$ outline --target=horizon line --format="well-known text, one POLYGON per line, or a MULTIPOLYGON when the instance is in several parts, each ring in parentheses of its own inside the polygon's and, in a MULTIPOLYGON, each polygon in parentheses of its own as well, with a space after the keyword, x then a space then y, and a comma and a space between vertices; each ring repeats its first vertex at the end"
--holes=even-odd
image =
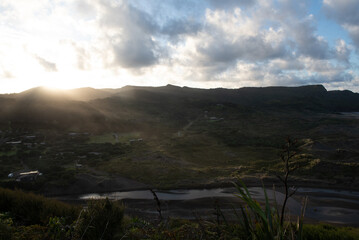
POLYGON ((154 88, 167 87, 171 86, 181 88, 201 89, 205 90, 218 89, 231 89, 236 90, 234 89, 253 88, 295 88, 302 87, 315 86, 319 86, 323 87, 326 91, 349 91, 355 93, 359 93, 354 91, 346 89, 333 89, 329 90, 322 84, 318 84, 292 85, 287 86, 285 85, 280 85, 258 86, 246 86, 234 88, 220 87, 214 87, 209 88, 197 87, 184 86, 172 84, 168 84, 164 85, 155 86, 143 85, 126 85, 121 87, 113 88, 111 87, 97 88, 89 86, 70 88, 60 88, 52 87, 41 85, 29 88, 21 91, 15 92, 6 92, 0 93, 0 95, 10 95, 22 93, 33 89, 37 89, 42 88, 50 90, 61 91, 67 91, 83 89, 89 88, 87 89, 104 90, 109 89, 113 90, 120 89, 128 87, 149 88, 154 88))

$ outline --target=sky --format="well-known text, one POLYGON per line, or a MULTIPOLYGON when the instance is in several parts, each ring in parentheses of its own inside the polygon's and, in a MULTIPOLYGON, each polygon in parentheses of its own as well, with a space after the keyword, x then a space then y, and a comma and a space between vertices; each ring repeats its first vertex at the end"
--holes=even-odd
POLYGON ((203 88, 227 88, 281 86, 294 86, 314 84, 323 84, 328 90, 343 89, 359 92, 359 0, 315 0, 311 1, 279 0, 15 0, 0 0, 0 93, 9 93, 18 92, 37 86, 60 88, 92 87, 97 88, 117 88, 127 85, 154 86, 173 85, 203 88))

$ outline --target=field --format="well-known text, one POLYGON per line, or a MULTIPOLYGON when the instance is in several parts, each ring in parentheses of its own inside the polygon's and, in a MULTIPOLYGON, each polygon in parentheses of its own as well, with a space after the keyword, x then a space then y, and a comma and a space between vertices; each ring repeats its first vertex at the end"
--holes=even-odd
POLYGON ((95 134, 89 133, 66 134, 46 132, 38 133, 38 139, 48 138, 46 144, 33 142, 31 148, 3 144, 1 154, 3 182, 10 182, 6 178, 7 174, 25 169, 37 169, 44 173, 43 181, 37 184, 51 184, 60 185, 73 184, 78 174, 94 174, 100 177, 111 175, 125 177, 158 188, 174 188, 216 184, 229 182, 236 178, 244 178, 250 176, 264 177, 275 176, 281 168, 279 154, 287 135, 298 140, 298 148, 297 161, 303 163, 303 167, 297 171, 297 177, 335 180, 339 184, 348 183, 357 187, 356 172, 359 166, 356 158, 358 142, 356 138, 356 119, 333 114, 294 114, 271 113, 229 114, 227 108, 220 112, 217 108, 215 114, 224 120, 213 122, 204 116, 196 118, 187 128, 163 127, 157 133, 144 131, 95 134), (81 168, 76 168, 76 163, 81 164, 81 168), (327 171, 328 167, 333 171, 327 171))
MULTIPOLYGON (((328 92, 321 86, 310 86, 294 88, 270 88, 256 89, 247 88, 236 90, 223 89, 203 90, 168 86, 161 88, 126 88, 105 98, 82 102, 56 97, 52 98, 38 89, 26 93, 27 108, 23 108, 21 104, 14 105, 12 111, 3 113, 0 117, 0 179, 2 186, 15 187, 25 187, 45 194, 64 191, 66 186, 78 186, 72 191, 86 191, 91 188, 100 189, 102 182, 110 182, 107 189, 131 189, 130 185, 124 185, 115 179, 125 179, 139 183, 134 185, 158 188, 169 188, 211 186, 226 184, 238 178, 274 178, 283 167, 279 156, 288 137, 297 141, 297 152, 295 161, 302 166, 294 173, 298 181, 313 182, 317 180, 329 181, 334 185, 357 189, 359 185, 356 174, 359 170, 358 154, 359 144, 358 117, 354 114, 343 114, 338 111, 354 110, 357 94, 347 92, 328 92), (36 182, 18 183, 7 177, 9 173, 16 173, 29 170, 38 170, 43 174, 36 182), (41 109, 44 114, 40 119, 35 113, 41 109), (41 105, 41 101, 48 101, 48 105, 41 105)), ((19 94, 6 102, 8 104, 18 101, 23 101, 23 95, 19 94)))

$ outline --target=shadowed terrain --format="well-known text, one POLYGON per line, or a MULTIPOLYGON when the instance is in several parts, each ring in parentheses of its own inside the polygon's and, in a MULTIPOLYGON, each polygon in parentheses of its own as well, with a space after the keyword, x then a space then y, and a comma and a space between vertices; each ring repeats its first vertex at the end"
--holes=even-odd
POLYGON ((296 160, 304 165, 297 173, 297 180, 310 185, 316 179, 335 186, 343 185, 349 188, 358 188, 359 184, 356 174, 359 170, 358 148, 359 144, 358 115, 354 112, 359 112, 359 94, 348 91, 328 91, 322 86, 248 88, 232 89, 198 89, 168 85, 163 87, 139 87, 129 86, 119 89, 100 89, 85 88, 70 90, 50 90, 42 87, 31 89, 21 93, 0 96, 1 162, 2 168, 1 172, 2 184, 14 185, 6 176, 10 173, 27 169, 36 169, 45 173, 32 188, 52 194, 62 188, 65 194, 96 187, 100 188, 106 182, 106 190, 130 189, 145 185, 162 188, 206 186, 216 186, 227 183, 236 178, 267 178, 271 182, 281 166, 278 155, 285 138, 289 136, 298 140, 298 155, 296 160), (128 178, 139 183, 124 185, 115 179, 128 178), (62 187, 70 184, 74 187, 66 190, 62 187), (20 140, 21 144, 10 144, 20 140), (82 165, 76 169, 76 163, 82 165))

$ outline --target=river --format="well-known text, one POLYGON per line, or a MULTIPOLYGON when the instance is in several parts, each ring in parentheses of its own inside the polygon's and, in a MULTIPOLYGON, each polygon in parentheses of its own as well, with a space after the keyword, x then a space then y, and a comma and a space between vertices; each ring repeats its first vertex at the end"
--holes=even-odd
MULTIPOLYGON (((308 221, 321 222, 325 222, 355 226, 359 226, 359 192, 353 191, 318 188, 298 188, 294 197, 289 200, 287 205, 291 215, 295 216, 300 214, 303 199, 307 196, 308 202, 305 216, 308 221)), ((224 212, 228 214, 233 213, 233 207, 238 207, 240 203, 238 199, 235 195, 236 191, 235 188, 216 188, 212 189, 198 189, 178 190, 156 191, 157 196, 161 201, 163 215, 171 217, 194 218, 197 214, 202 217, 213 214, 213 205, 216 201, 224 212)), ((137 191, 130 191, 118 192, 85 194, 77 197, 80 200, 108 198, 112 200, 121 200, 125 202, 129 212, 133 213, 148 214, 156 214, 156 208, 152 193, 147 190, 139 190, 137 191)), ((263 189, 259 187, 250 187, 249 190, 253 198, 260 202, 264 202, 264 196, 263 189)), ((274 204, 274 196, 279 204, 283 201, 284 195, 279 191, 275 191, 271 189, 267 189, 268 196, 274 204)))

